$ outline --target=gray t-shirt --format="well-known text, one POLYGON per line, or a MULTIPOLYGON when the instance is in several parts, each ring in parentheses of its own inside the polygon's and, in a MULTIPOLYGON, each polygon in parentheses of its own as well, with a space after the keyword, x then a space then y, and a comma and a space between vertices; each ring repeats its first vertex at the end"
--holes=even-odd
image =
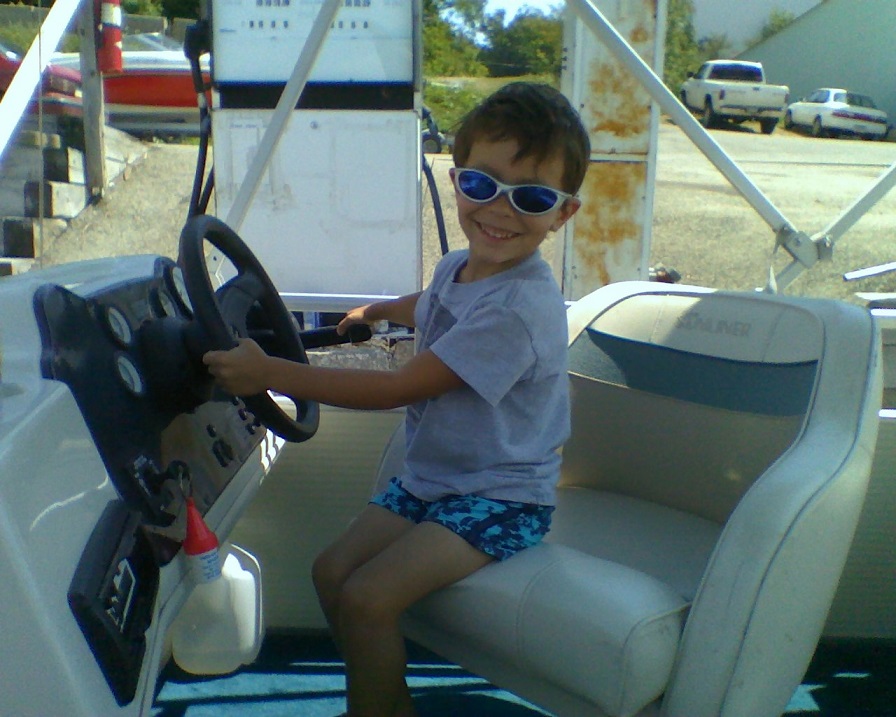
POLYGON ((402 481, 406 490, 426 501, 453 494, 473 494, 488 498, 553 506, 560 465, 559 449, 568 437, 570 428, 567 365, 567 321, 563 297, 549 267, 537 252, 515 267, 488 278, 470 283, 455 283, 455 278, 467 259, 467 250, 451 252, 437 264, 432 283, 419 299, 415 309, 418 351, 429 349, 466 382, 464 387, 408 407, 406 422, 407 453, 402 481))

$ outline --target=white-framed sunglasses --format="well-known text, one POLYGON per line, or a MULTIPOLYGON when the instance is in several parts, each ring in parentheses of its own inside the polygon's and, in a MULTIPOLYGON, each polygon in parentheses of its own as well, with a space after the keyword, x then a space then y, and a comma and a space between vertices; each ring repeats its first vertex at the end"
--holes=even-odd
POLYGON ((487 203, 506 193, 512 208, 523 214, 537 216, 551 211, 564 201, 573 198, 571 194, 543 185, 532 184, 510 185, 501 182, 480 170, 465 168, 454 168, 453 179, 456 188, 466 199, 475 203, 487 203))

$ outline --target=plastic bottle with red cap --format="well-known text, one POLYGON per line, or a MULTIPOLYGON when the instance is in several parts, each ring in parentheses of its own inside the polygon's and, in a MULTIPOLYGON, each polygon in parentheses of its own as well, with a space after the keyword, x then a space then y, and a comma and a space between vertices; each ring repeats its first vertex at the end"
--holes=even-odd
POLYGON ((196 506, 192 497, 187 497, 186 502, 186 534, 183 547, 191 571, 197 583, 209 583, 221 577, 221 562, 219 542, 215 533, 209 529, 196 506))
POLYGON ((192 498, 186 498, 186 532, 183 548, 193 586, 192 592, 171 627, 172 655, 181 668, 193 674, 225 674, 252 660, 257 654, 261 628, 259 612, 260 588, 253 576, 241 567, 232 547, 226 551, 226 559, 222 560, 218 538, 205 522, 192 498))

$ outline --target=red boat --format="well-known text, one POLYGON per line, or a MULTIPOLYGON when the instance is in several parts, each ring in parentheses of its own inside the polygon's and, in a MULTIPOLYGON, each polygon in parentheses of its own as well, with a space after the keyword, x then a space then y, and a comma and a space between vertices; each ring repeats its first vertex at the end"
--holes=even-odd
MULTIPOLYGON (((103 81, 106 115, 109 126, 136 134, 156 134, 199 135, 199 112, 190 64, 178 42, 159 33, 136 34, 123 37, 122 71, 104 74, 103 81)), ((57 53, 52 60, 53 65, 60 67, 78 68, 80 61, 79 53, 57 53)), ((205 55, 200 62, 204 83, 209 83, 209 59, 205 55)))
MULTIPOLYGON (((78 70, 50 65, 43 74, 40 94, 44 113, 57 116, 82 116, 81 96, 81 76, 78 70)), ((21 64, 22 54, 0 42, 0 98, 4 94, 21 64)), ((32 102, 32 112, 37 104, 32 102)))

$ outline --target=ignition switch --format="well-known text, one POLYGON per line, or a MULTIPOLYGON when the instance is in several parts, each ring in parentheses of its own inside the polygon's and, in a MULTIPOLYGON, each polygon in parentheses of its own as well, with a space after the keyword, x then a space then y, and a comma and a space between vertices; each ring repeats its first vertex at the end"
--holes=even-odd
POLYGON ((129 472, 140 488, 143 499, 149 510, 148 519, 157 526, 169 526, 176 520, 182 496, 190 494, 190 470, 186 463, 179 461, 172 461, 165 470, 161 470, 153 460, 145 456, 139 456, 131 466, 129 472))

